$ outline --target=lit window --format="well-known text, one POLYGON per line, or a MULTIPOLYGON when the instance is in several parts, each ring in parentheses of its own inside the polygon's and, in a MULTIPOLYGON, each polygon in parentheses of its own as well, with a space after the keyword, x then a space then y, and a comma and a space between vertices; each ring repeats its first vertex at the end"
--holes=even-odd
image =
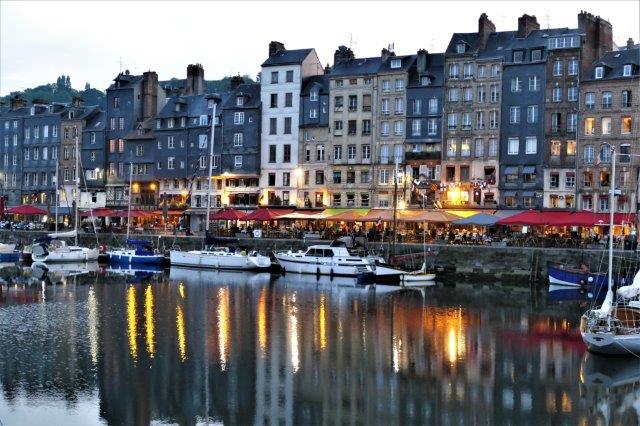
POLYGON ((604 72, 604 68, 600 66, 595 68, 595 79, 602 79, 603 77, 604 72))

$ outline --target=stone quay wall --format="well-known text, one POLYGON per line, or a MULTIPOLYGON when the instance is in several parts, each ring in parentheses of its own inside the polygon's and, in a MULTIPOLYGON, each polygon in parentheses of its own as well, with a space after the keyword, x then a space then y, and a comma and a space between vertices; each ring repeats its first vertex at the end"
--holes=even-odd
MULTIPOLYGON (((437 254, 428 256, 428 264, 436 268, 440 280, 445 282, 451 280, 473 282, 498 283, 513 286, 529 287, 533 286, 537 287, 547 284, 546 269, 548 262, 560 262, 576 267, 583 263, 587 265, 594 271, 601 270, 606 261, 606 254, 601 250, 583 249, 475 246, 467 245, 436 245, 427 245, 429 250, 437 254)), ((239 240, 236 245, 267 254, 276 250, 303 250, 308 246, 319 241, 306 241, 299 239, 260 239, 248 238, 239 240)), ((200 236, 146 235, 135 234, 132 238, 150 240, 153 245, 161 250, 168 250, 173 247, 183 250, 202 249, 203 240, 200 236)), ((44 236, 47 232, 37 231, 13 231, 1 230, 0 235, 0 242, 14 242, 22 245, 31 243, 34 238, 44 236)), ((98 242, 109 247, 118 247, 124 243, 125 236, 121 234, 98 234, 98 242)), ((396 254, 422 253, 423 244, 396 244, 396 254)), ((79 234, 79 243, 83 245, 96 246, 96 237, 92 234, 79 234)), ((381 254, 388 253, 388 243, 369 243, 368 247, 381 254)), ((616 255, 635 259, 636 252, 620 251, 616 255)))

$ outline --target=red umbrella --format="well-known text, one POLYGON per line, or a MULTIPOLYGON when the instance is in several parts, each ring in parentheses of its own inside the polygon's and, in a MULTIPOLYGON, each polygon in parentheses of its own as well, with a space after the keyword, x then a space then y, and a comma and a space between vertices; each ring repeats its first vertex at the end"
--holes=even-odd
POLYGON ((36 207, 31 205, 21 205, 16 207, 8 209, 6 212, 9 214, 30 215, 43 215, 47 214, 47 211, 36 207))
MULTIPOLYGON (((132 208, 130 212, 130 217, 132 218, 141 217, 146 217, 150 214, 146 211, 138 209, 134 209, 132 208)), ((120 210, 115 213, 114 217, 127 218, 129 215, 129 211, 127 210, 120 210)))
POLYGON ((226 208, 228 209, 223 209, 217 212, 210 215, 210 220, 246 220, 244 219, 247 215, 247 214, 238 210, 231 208, 226 208))
POLYGON ((290 213, 294 212, 294 209, 279 209, 261 208, 245 216, 242 220, 249 221, 266 221, 275 220, 284 215, 290 213))
POLYGON ((118 213, 114 210, 109 208, 103 207, 105 208, 96 208, 92 210, 79 211, 79 216, 87 217, 91 216, 96 217, 113 217, 118 213))

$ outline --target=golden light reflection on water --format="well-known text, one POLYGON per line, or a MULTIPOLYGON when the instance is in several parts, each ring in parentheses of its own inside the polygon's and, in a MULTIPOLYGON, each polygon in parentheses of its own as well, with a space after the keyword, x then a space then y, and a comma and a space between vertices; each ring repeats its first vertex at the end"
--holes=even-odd
POLYGON ((91 358, 94 365, 97 364, 98 358, 98 321, 97 302, 94 289, 92 286, 89 290, 88 299, 88 307, 89 313, 88 317, 89 325, 89 334, 90 348, 91 358))
POLYGON ((154 316, 154 301, 153 297, 152 286, 149 284, 145 290, 145 318, 146 340, 146 345, 147 351, 152 359, 155 354, 155 341, 154 316))
POLYGON ((326 298, 325 294, 321 294, 320 297, 319 323, 319 331, 320 347, 323 351, 326 347, 326 298))
POLYGON ((135 360, 137 360, 138 353, 137 342, 137 330, 136 307, 136 296, 135 287, 129 286, 127 290, 127 323, 129 347, 131 357, 135 360))
POLYGON ((261 289, 258 304, 258 341, 262 357, 266 357, 267 335, 267 324, 266 301, 266 287, 261 289))
POLYGON ((392 343, 392 357, 393 367, 395 372, 400 372, 400 360, 402 352, 402 341, 398 336, 393 336, 392 343))
POLYGON ((182 300, 183 299, 187 296, 185 296, 185 292, 184 283, 181 282, 179 285, 179 294, 182 300))
POLYGON ((466 312, 461 308, 450 308, 428 307, 424 313, 424 320, 423 320, 425 331, 430 335, 438 346, 444 348, 444 359, 452 365, 465 359, 467 350, 466 345, 466 337, 465 333, 468 325, 468 320, 466 316, 466 312))
POLYGON ((225 371, 227 366, 228 356, 229 322, 229 296, 228 287, 218 289, 218 337, 219 349, 220 363, 222 371, 225 371))
POLYGON ((183 309, 181 305, 178 305, 176 309, 176 324, 178 336, 178 344, 179 354, 181 362, 185 361, 187 357, 187 348, 185 330, 185 326, 183 309))
POLYGON ((296 293, 294 292, 291 299, 291 304, 289 310, 289 328, 290 354, 291 362, 293 370, 293 373, 297 373, 300 367, 299 348, 298 323, 297 312, 298 314, 298 309, 296 305, 296 293))

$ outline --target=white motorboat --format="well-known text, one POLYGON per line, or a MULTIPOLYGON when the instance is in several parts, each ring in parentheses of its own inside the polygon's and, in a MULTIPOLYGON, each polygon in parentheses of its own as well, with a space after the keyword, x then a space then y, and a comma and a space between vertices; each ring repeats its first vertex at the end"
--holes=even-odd
POLYGON ((311 245, 305 252, 301 251, 293 252, 292 250, 274 253, 276 258, 285 273, 290 272, 304 274, 340 276, 352 277, 363 276, 373 278, 375 271, 375 265, 367 259, 350 253, 343 242, 339 241, 335 241, 328 245, 311 245))
POLYGON ((33 261, 42 262, 76 262, 97 261, 99 254, 98 248, 90 248, 78 246, 69 246, 65 241, 59 238, 72 238, 77 236, 76 230, 64 233, 53 233, 48 235, 48 237, 34 243, 31 248, 31 257, 33 261))
POLYGON ((170 251, 170 260, 171 266, 176 266, 196 268, 238 270, 268 270, 271 266, 271 259, 254 251, 247 252, 243 251, 233 251, 226 247, 221 247, 210 250, 194 250, 185 252, 176 250, 170 251))

